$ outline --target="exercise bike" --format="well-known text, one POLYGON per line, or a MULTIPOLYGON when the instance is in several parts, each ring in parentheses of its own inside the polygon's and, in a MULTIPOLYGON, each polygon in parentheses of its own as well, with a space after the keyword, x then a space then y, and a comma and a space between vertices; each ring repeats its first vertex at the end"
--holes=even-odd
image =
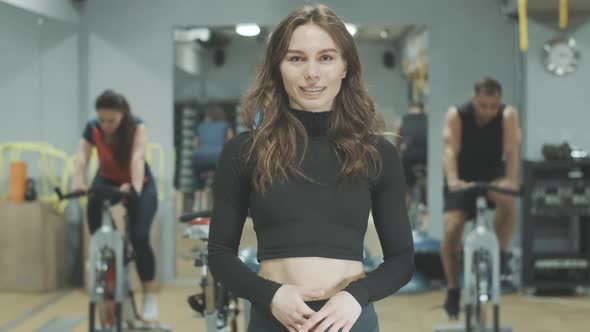
POLYGON ((186 214, 190 211, 196 212, 201 211, 210 211, 213 206, 213 195, 212 190, 215 173, 215 169, 207 169, 209 170, 204 170, 199 174, 195 174, 195 178, 196 177, 205 184, 204 185, 199 196, 196 194, 186 201, 184 210, 186 214), (188 209, 185 207, 192 207, 192 209, 188 209), (191 202, 190 205, 186 203, 191 202))
POLYGON ((200 241, 205 245, 198 249, 193 250, 193 257, 195 261, 195 266, 201 268, 201 276, 200 285, 203 291, 197 294, 189 296, 188 303, 192 309, 196 311, 206 320, 206 332, 237 332, 237 321, 240 312, 238 306, 238 298, 230 291, 219 282, 214 279, 208 267, 207 260, 207 250, 206 246, 209 235, 209 227, 211 215, 211 211, 202 211, 183 215, 179 219, 185 226, 183 232, 183 236, 187 238, 200 241))
POLYGON ((403 294, 413 294, 426 292, 431 290, 435 287, 436 281, 440 278, 436 272, 443 269, 440 266, 440 242, 428 235, 427 228, 427 216, 426 197, 427 187, 426 166, 422 164, 412 166, 411 171, 416 180, 412 186, 408 188, 409 201, 408 208, 408 216, 411 224, 415 254, 415 264, 416 268, 410 281, 397 292, 403 294))
POLYGON ((408 214, 412 227, 413 233, 424 233, 425 226, 425 221, 427 213, 426 200, 427 188, 426 165, 416 165, 411 168, 416 180, 414 185, 410 189, 410 203, 408 207, 408 214))
POLYGON ((88 248, 87 275, 88 280, 89 316, 88 332, 120 332, 124 330, 159 331, 167 332, 172 330, 168 325, 142 322, 135 303, 128 270, 128 263, 133 260, 133 253, 127 231, 128 225, 127 214, 125 218, 125 230, 121 232, 117 231, 110 209, 113 203, 129 197, 130 193, 122 191, 113 186, 101 185, 88 190, 64 194, 58 188, 54 188, 60 200, 77 198, 83 196, 96 195, 102 197, 103 203, 102 226, 91 236, 88 248))
POLYGON ((477 195, 475 224, 473 229, 467 235, 464 242, 464 263, 463 267, 464 281, 463 297, 465 314, 464 327, 448 327, 436 328, 434 332, 453 332, 457 331, 476 332, 490 331, 497 332, 512 332, 512 327, 500 325, 500 300, 501 296, 500 281, 500 248, 495 232, 490 227, 486 219, 487 201, 487 193, 491 191, 514 196, 520 195, 520 191, 516 191, 503 188, 486 183, 476 182, 466 188, 457 191, 472 192, 477 195), (490 306, 492 311, 491 320, 489 316, 490 306))

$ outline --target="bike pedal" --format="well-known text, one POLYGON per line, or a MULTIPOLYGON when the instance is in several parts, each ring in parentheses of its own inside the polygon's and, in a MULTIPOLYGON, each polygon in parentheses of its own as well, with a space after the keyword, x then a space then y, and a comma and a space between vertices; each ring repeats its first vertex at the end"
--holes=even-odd
POLYGON ((194 310, 202 315, 204 315, 205 307, 203 294, 196 294, 188 297, 187 301, 190 307, 194 310))

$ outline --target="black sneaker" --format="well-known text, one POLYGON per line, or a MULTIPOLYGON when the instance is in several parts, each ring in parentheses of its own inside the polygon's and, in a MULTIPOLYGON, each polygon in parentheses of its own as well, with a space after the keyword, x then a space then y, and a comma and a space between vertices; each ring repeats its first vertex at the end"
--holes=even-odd
POLYGON ((511 275, 513 271, 512 271, 510 266, 510 262, 512 258, 512 254, 510 252, 506 251, 500 251, 500 272, 501 276, 507 276, 511 275))
POLYGON ((457 320, 459 316, 460 304, 460 289, 456 288, 457 289, 448 289, 447 292, 446 299, 444 305, 444 309, 447 315, 450 320, 457 320))
POLYGON ((201 293, 189 296, 187 300, 190 307, 195 311, 202 315, 204 315, 205 306, 204 301, 204 294, 202 293, 201 293))

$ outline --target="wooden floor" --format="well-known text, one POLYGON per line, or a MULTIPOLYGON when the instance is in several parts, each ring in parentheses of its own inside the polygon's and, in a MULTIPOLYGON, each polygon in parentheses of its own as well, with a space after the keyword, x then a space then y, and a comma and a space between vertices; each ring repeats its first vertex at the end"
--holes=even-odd
MULTIPOLYGON (((0 293, 0 332, 87 332, 87 297, 82 289, 35 295, 0 293), (49 329, 44 327, 56 321, 73 321, 73 327, 66 330, 49 329)), ((501 313, 503 323, 512 326, 514 332, 590 332, 590 297, 569 297, 565 298, 535 297, 515 294, 503 297, 501 313)), ((443 291, 435 291, 424 294, 416 295, 396 295, 376 303, 381 332, 432 332, 434 327, 448 325, 457 325, 457 322, 449 322, 444 318, 441 306, 444 296, 443 291)), ((161 287, 158 300, 161 321, 172 326, 174 332, 206 331, 204 321, 191 310, 186 303, 187 296, 198 291, 196 282, 176 282, 161 287)), ((192 259, 181 258, 191 249, 199 244, 178 235, 176 240, 177 258, 176 276, 182 280, 197 280, 200 272, 194 267, 192 259)), ((241 243, 245 247, 256 247, 256 239, 250 223, 246 223, 241 243)), ((367 231, 366 244, 375 257, 381 255, 375 230, 367 231)), ((245 331, 242 318, 239 322, 239 331, 245 331)))
MULTIPOLYGON (((502 320, 513 327, 515 332, 590 332, 590 297, 550 298, 531 297, 517 294, 503 297, 502 320)), ((64 292, 39 295, 27 295, 7 293, 0 293, 0 332, 55 332, 40 328, 56 318, 77 318, 78 322, 73 330, 60 332, 86 332, 86 315, 87 307, 85 293, 81 290, 72 290, 64 292)), ((381 332, 404 331, 431 332, 434 326, 451 324, 443 318, 440 306, 444 295, 441 290, 419 295, 397 295, 376 303, 376 308, 379 316, 381 332)), ((194 287, 173 285, 163 286, 159 295, 160 317, 162 322, 170 324, 175 332, 205 331, 204 321, 196 316, 186 304, 186 296, 195 292, 194 287)), ((239 331, 244 331, 241 323, 239 331)))

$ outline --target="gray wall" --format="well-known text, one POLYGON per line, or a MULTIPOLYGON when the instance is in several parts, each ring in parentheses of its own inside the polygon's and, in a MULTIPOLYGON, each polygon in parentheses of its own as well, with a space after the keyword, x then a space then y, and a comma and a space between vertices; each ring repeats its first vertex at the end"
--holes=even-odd
MULTIPOLYGON (((90 99, 106 87, 118 89, 130 97, 133 108, 147 120, 151 139, 172 148, 173 63, 172 30, 173 26, 200 25, 226 25, 238 22, 257 22, 264 25, 275 25, 290 9, 301 6, 304 2, 267 0, 240 2, 225 0, 202 2, 188 0, 152 1, 140 0, 104 0, 87 2, 82 19, 88 51, 88 86, 84 98, 90 99)), ((430 180, 429 207, 431 214, 430 228, 434 236, 439 237, 442 229, 441 218, 442 203, 441 143, 442 120, 449 105, 461 102, 470 96, 472 83, 483 75, 493 75, 503 83, 506 91, 505 101, 514 103, 518 90, 516 79, 518 61, 515 27, 501 16, 498 2, 485 0, 455 0, 441 1, 415 0, 410 2, 399 0, 377 0, 359 12, 358 1, 324 1, 348 21, 364 24, 424 24, 430 28, 430 52, 431 60, 430 75, 431 93, 427 105, 430 114, 429 129, 430 180)), ((173 247, 164 248, 162 254, 169 258, 163 261, 165 271, 173 271, 173 247)), ((164 238, 171 239, 174 231, 174 221, 163 223, 164 238)), ((168 155, 169 165, 171 160, 171 148, 168 155)), ((166 272, 164 278, 171 276, 166 272)))
POLYGON ((376 108, 383 116, 387 125, 387 131, 391 131, 395 122, 405 113, 408 107, 408 82, 404 76, 403 72, 399 63, 393 68, 386 68, 383 63, 383 53, 388 50, 393 52, 397 57, 396 61, 401 57, 399 53, 391 44, 363 41, 357 43, 363 72, 363 76, 369 93, 376 103, 376 108))
POLYGON ((72 139, 78 130, 77 125, 80 120, 78 116, 78 34, 76 25, 42 17, 15 7, 0 2, 0 42, 3 46, 0 58, 0 99, 2 103, 0 111, 4 119, 0 123, 0 142, 13 141, 45 141, 69 152, 73 151, 76 143, 72 139))
POLYGON ((72 23, 78 22, 79 17, 75 6, 72 0, 0 0, 0 3, 10 4, 12 6, 18 7, 33 13, 57 20, 72 23))
POLYGON ((525 56, 526 70, 526 87, 527 103, 525 141, 525 157, 529 159, 541 159, 541 146, 545 143, 561 143, 565 141, 590 151, 590 131, 588 127, 590 116, 590 96, 588 92, 590 84, 590 67, 587 60, 590 53, 590 22, 573 31, 569 31, 567 35, 574 37, 578 43, 582 56, 578 70, 570 75, 563 77, 556 77, 544 69, 542 48, 544 43, 558 35, 558 31, 531 21, 529 28, 529 51, 525 56))
POLYGON ((40 40, 41 31, 37 23, 37 16, 23 10, 0 3, 0 40, 3 45, 10 45, 10 47, 3 46, 0 64, 0 100, 2 100, 2 107, 0 111, 4 117, 0 124, 0 141, 12 140, 41 140, 41 100, 40 82, 41 76, 40 61, 41 57, 40 40))

